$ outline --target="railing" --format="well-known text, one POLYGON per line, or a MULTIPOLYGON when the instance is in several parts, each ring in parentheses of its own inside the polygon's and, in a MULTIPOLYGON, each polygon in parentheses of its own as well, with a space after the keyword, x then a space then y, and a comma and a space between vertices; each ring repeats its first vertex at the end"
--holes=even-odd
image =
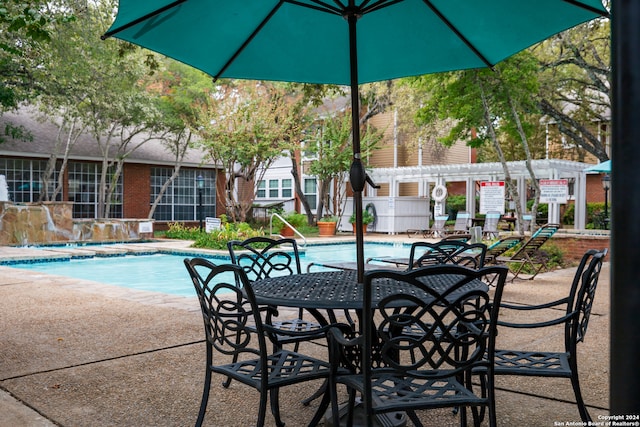
POLYGON ((276 213, 272 213, 270 217, 270 235, 274 235, 273 230, 273 219, 274 215, 276 217, 292 230, 296 234, 303 240, 303 247, 306 246, 307 242, 305 237, 294 227, 288 222, 280 215, 276 213))

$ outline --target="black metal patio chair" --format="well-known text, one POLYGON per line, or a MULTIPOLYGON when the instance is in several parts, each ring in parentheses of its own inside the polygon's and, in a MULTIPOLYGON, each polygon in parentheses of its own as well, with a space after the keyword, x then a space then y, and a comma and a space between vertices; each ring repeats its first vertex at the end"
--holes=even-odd
MULTIPOLYGON (((273 239, 265 237, 254 237, 241 241, 234 240, 227 243, 228 248, 232 263, 241 266, 250 282, 267 278, 284 275, 301 274, 301 266, 297 242, 293 238, 273 239)), ((297 318, 272 317, 273 326, 284 331, 278 338, 278 345, 294 344, 294 351, 298 350, 300 342, 323 338, 321 333, 314 334, 310 332, 318 331, 322 328, 322 324, 314 319, 304 318, 304 309, 299 309, 297 318), (287 332, 308 332, 304 335, 292 335, 287 332)))
MULTIPOLYGON (((281 387, 319 379, 327 380, 331 369, 328 362, 279 347, 267 346, 269 341, 274 342, 283 331, 274 328, 265 320, 272 314, 273 308, 257 305, 250 282, 242 268, 236 265, 228 264, 217 266, 203 258, 184 259, 185 264, 197 293, 203 318, 206 338, 206 368, 203 392, 196 426, 202 426, 207 408, 211 385, 212 373, 220 374, 258 390, 260 394, 256 426, 263 426, 265 422, 267 399, 269 395, 271 411, 278 426, 284 426, 280 416, 279 391, 281 387)), ((329 404, 328 393, 321 402, 310 425, 315 425, 320 421, 329 404)), ((228 380, 222 383, 225 388, 230 386, 228 380)))
POLYGON ((352 422, 357 392, 361 395, 365 419, 371 424, 374 417, 391 412, 404 411, 418 427, 422 424, 416 411, 447 407, 458 408, 462 426, 467 422, 467 408, 471 409, 475 426, 479 425, 487 412, 490 426, 496 426, 493 363, 493 357, 498 310, 507 273, 505 267, 489 267, 477 270, 455 265, 438 265, 404 272, 374 271, 365 273, 362 333, 354 338, 335 328, 329 331, 330 355, 333 369, 330 381, 333 425, 340 425, 337 391, 337 384, 344 384, 349 392, 348 411, 348 425, 352 422), (371 298, 377 285, 388 281, 399 281, 412 287, 413 291, 391 293, 375 305, 371 298), (475 281, 483 281, 487 274, 497 277, 492 300, 486 287, 468 286, 475 281), (427 276, 446 275, 449 281, 448 286, 439 290, 426 284, 427 276), (342 375, 337 369, 338 361, 343 361, 352 373, 342 375))
POLYGON ((498 321, 500 336, 507 334, 506 328, 528 329, 533 328, 548 328, 559 325, 564 327, 564 349, 556 351, 495 349, 495 375, 511 375, 570 378, 580 416, 585 423, 591 420, 581 393, 578 373, 577 344, 584 340, 591 312, 603 260, 607 253, 606 249, 602 251, 589 250, 583 256, 576 272, 567 296, 561 299, 543 304, 535 305, 501 304, 500 311, 501 320, 510 310, 523 321, 498 321), (533 322, 525 322, 526 313, 538 313, 547 314, 545 321, 533 322), (558 309, 563 309, 561 316, 557 317, 558 309))
POLYGON ((434 243, 428 242, 416 242, 411 247, 408 265, 409 269, 413 269, 431 265, 444 264, 454 264, 461 265, 476 269, 484 266, 485 256, 487 249, 487 245, 480 243, 469 244, 463 241, 449 240, 443 240, 434 243))

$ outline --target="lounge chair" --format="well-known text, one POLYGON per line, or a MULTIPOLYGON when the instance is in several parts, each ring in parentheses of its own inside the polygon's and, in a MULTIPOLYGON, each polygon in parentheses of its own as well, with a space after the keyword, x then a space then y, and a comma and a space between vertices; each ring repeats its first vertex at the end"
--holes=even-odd
POLYGON ((518 236, 510 236, 499 240, 494 243, 488 247, 487 252, 485 258, 485 264, 495 264, 496 258, 504 254, 508 250, 512 248, 520 243, 524 240, 524 237, 518 236))
POLYGON ((498 225, 501 215, 498 211, 490 211, 486 213, 485 220, 483 228, 482 233, 485 238, 497 238, 499 234, 498 229, 498 225))
POLYGON ((546 224, 536 231, 520 248, 516 253, 509 257, 496 257, 495 259, 497 264, 507 264, 514 277, 510 280, 515 280, 527 265, 532 269, 532 275, 527 279, 531 280, 542 270, 549 271, 546 264, 547 260, 539 252, 540 247, 550 239, 561 226, 558 224, 546 224), (517 264, 517 268, 512 269, 514 264, 517 264))
POLYGON ((424 238, 433 237, 444 237, 447 232, 445 224, 448 219, 448 215, 441 215, 437 216, 431 228, 423 229, 407 229, 406 231, 408 238, 415 237, 420 237, 424 238))
POLYGON ((470 216, 469 212, 465 211, 459 211, 456 216, 455 224, 451 232, 453 234, 469 234, 469 228, 470 216))

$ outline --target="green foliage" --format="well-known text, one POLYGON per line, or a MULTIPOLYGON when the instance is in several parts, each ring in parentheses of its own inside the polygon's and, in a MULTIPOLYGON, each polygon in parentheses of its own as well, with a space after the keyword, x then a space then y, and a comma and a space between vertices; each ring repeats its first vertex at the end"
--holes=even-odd
MULTIPOLYGON (((291 211, 281 216, 290 224, 295 228, 299 230, 307 224, 307 216, 304 214, 291 211)), ((274 230, 281 230, 285 224, 277 217, 273 217, 272 225, 274 230)))
POLYGON ((449 195, 446 200, 446 205, 447 213, 450 219, 454 219, 458 211, 466 211, 466 196, 462 195, 449 195))
POLYGON ((185 240, 194 240, 192 247, 201 248, 225 250, 227 249, 226 243, 231 240, 243 240, 251 237, 264 236, 265 232, 262 228, 258 229, 253 229, 248 223, 228 223, 223 219, 220 230, 215 230, 210 233, 201 232, 198 227, 188 227, 181 223, 169 223, 169 229, 165 234, 166 238, 185 240))
MULTIPOLYGON (((604 213, 604 202, 591 202, 587 203, 586 222, 585 229, 602 229, 606 228, 604 213)), ((562 217, 563 224, 573 225, 574 223, 575 205, 570 203, 567 207, 562 217)), ((609 210, 608 214, 610 214, 609 210)))
POLYGON ((332 216, 326 216, 318 220, 318 222, 338 222, 339 220, 340 219, 336 216, 330 215, 332 216))
MULTIPOLYGON (((374 221, 374 217, 369 211, 365 210, 363 210, 363 224, 367 225, 374 221)), ((356 221, 355 212, 350 216, 349 221, 353 225, 356 221)))

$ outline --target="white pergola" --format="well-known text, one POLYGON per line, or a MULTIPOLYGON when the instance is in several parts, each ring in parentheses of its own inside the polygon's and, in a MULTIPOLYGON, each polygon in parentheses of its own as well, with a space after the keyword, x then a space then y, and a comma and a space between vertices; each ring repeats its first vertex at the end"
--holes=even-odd
MULTIPOLYGON (((489 181, 501 181, 505 179, 502 163, 495 163, 479 163, 418 166, 390 168, 375 168, 368 173, 376 184, 388 183, 389 187, 389 196, 386 204, 379 209, 377 205, 384 204, 377 195, 375 189, 368 193, 373 197, 368 197, 370 203, 376 202, 376 209, 394 216, 398 206, 396 202, 404 198, 398 196, 400 183, 418 183, 418 199, 429 200, 431 188, 436 185, 443 185, 449 182, 466 182, 467 209, 474 217, 476 213, 475 200, 476 182, 489 181)), ((531 166, 537 179, 572 179, 574 184, 575 212, 574 223, 576 229, 584 229, 586 221, 586 174, 584 170, 589 164, 572 161, 547 159, 545 160, 532 160, 531 166)), ((507 162, 511 178, 516 181, 520 198, 519 202, 523 212, 526 210, 526 195, 527 183, 531 178, 525 161, 507 162)), ((556 203, 550 203, 548 222, 560 223, 560 206, 556 203)), ((401 230, 404 225, 399 225, 383 231, 397 232, 401 230)))

